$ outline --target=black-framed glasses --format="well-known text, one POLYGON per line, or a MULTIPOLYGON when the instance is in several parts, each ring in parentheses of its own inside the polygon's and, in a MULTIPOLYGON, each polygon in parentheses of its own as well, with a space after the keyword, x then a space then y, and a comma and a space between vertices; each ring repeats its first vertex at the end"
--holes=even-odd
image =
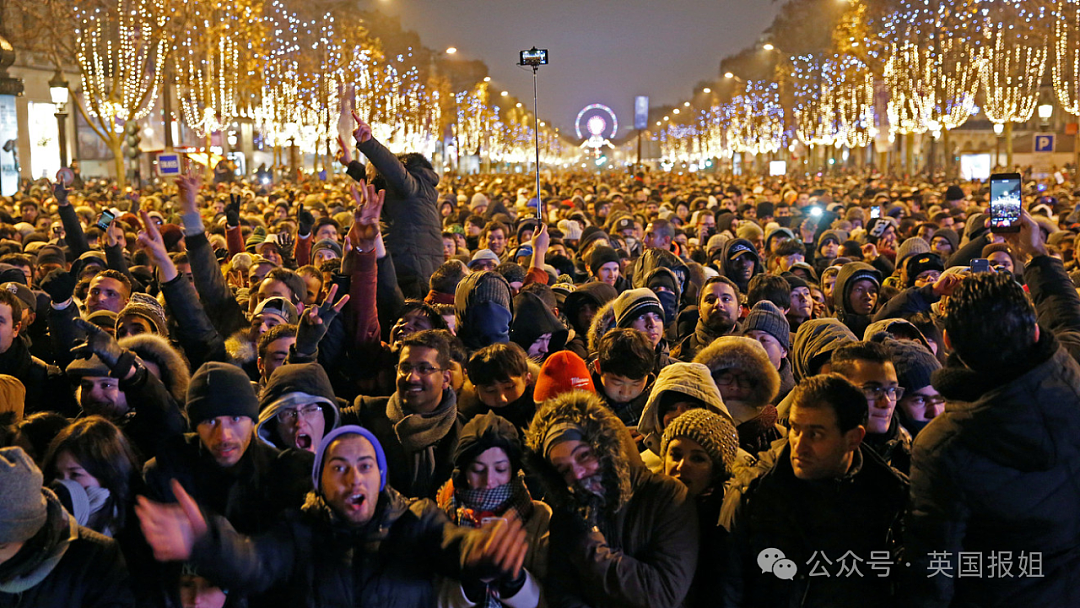
POLYGON ((893 401, 897 401, 903 397, 904 389, 898 386, 892 387, 888 387, 868 385, 863 385, 861 389, 868 401, 877 401, 885 397, 893 401))
POLYGON ((322 414, 322 404, 308 404, 300 407, 287 409, 279 412, 276 415, 279 422, 290 424, 295 422, 300 416, 306 420, 310 420, 322 414))

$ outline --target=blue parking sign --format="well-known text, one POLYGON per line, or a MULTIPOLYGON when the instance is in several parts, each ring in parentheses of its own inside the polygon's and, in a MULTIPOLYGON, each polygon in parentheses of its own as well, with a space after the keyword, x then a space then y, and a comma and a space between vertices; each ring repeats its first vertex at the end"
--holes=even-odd
POLYGON ((1055 134, 1040 133, 1035 135, 1034 146, 1034 152, 1041 153, 1052 153, 1055 149, 1055 134))
POLYGON ((180 155, 175 153, 161 153, 157 155, 157 162, 158 172, 160 176, 179 176, 182 172, 180 159, 180 155))

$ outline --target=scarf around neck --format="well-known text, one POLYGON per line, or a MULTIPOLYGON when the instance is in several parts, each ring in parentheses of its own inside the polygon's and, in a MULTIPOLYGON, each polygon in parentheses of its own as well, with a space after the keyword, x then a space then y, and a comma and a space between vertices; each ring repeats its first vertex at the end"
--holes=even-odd
POLYGON ((53 570, 65 554, 71 543, 78 535, 78 524, 64 509, 59 500, 51 490, 44 489, 47 506, 47 519, 43 527, 17 552, 15 556, 0 566, 0 592, 11 594, 20 594, 42 582, 53 570))
POLYGON ((531 497, 524 483, 523 473, 520 473, 509 482, 492 489, 474 489, 454 487, 452 480, 447 482, 448 487, 439 493, 439 506, 448 513, 457 525, 474 528, 482 527, 484 518, 493 517, 500 517, 513 507, 522 522, 526 521, 531 517, 533 508, 531 497))
POLYGON ((418 452, 437 443, 450 431, 457 419, 456 396, 453 390, 445 389, 439 406, 429 414, 407 413, 403 410, 399 395, 395 392, 390 398, 387 405, 387 414, 393 425, 394 431, 400 443, 408 453, 418 452))

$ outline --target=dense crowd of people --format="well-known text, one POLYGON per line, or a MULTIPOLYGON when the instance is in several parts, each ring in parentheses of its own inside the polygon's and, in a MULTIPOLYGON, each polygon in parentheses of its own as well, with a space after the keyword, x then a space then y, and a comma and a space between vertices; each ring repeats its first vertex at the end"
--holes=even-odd
POLYGON ((1049 180, 1027 178, 1020 232, 1004 235, 989 229, 986 184, 857 173, 788 178, 692 173, 545 173, 539 198, 526 175, 439 176, 422 154, 392 155, 359 119, 352 141, 341 143, 342 176, 278 183, 240 181, 225 170, 204 186, 196 174, 126 193, 104 180, 33 185, 3 202, 0 212, 0 537, 0 606, 226 607, 319 606, 574 607, 1080 605, 1080 491, 1071 476, 1080 466, 1080 269, 1074 256, 1080 225, 1080 199, 1066 171, 1049 180))

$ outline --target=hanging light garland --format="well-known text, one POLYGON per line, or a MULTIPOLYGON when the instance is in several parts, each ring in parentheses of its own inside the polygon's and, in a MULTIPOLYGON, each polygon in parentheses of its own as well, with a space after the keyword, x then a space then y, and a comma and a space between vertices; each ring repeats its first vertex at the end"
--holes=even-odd
POLYGON ((1054 60, 1052 67, 1052 83, 1056 96, 1064 111, 1074 115, 1080 115, 1080 0, 1062 0, 1054 12, 1055 33, 1054 60))
POLYGON ((1030 11, 1022 0, 982 0, 980 35, 983 40, 982 80, 985 98, 984 111, 993 123, 1025 122, 1031 119, 1038 104, 1038 91, 1041 85, 1048 54, 1048 40, 1046 33, 1049 28, 1045 9, 1038 6, 1030 11))

